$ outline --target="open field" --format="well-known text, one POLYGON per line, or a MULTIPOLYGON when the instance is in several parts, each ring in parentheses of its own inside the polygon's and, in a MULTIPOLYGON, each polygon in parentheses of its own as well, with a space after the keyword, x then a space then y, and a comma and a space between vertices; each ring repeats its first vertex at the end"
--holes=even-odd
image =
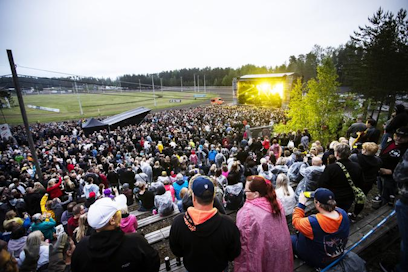
MULTIPOLYGON (((157 105, 155 108, 152 92, 110 92, 95 94, 80 94, 79 96, 84 113, 81 117, 79 107, 78 96, 74 94, 24 95, 24 100, 28 117, 30 123, 38 122, 45 123, 54 121, 73 120, 90 117, 104 117, 109 116, 142 106, 153 110, 190 104, 200 102, 206 102, 216 94, 211 93, 207 93, 205 97, 194 98, 194 92, 175 92, 163 91, 165 92, 156 91, 155 95, 157 105), (27 105, 32 105, 60 109, 59 113, 40 110, 28 108, 27 105), (181 103, 169 103, 170 99, 180 99, 181 103)), ((8 124, 23 124, 17 97, 13 97, 16 106, 9 109, 3 109, 4 116, 8 124)))

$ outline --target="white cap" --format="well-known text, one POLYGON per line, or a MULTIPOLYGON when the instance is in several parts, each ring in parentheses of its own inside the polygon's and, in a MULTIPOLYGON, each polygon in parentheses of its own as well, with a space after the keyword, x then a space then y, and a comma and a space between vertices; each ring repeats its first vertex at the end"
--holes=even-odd
POLYGON ((104 198, 97 200, 94 204, 90 206, 87 219, 90 226, 95 229, 100 229, 107 225, 109 221, 114 215, 120 209, 117 203, 109 198, 104 198))

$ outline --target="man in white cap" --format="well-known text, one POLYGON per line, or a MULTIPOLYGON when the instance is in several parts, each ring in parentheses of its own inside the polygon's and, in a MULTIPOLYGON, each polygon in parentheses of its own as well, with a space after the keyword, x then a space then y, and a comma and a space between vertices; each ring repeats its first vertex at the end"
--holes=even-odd
POLYGON ((146 240, 141 235, 136 233, 128 234, 123 233, 120 227, 121 216, 120 209, 122 202, 126 203, 126 199, 121 200, 121 194, 115 201, 110 198, 103 198, 97 201, 89 208, 88 215, 88 222, 90 226, 96 230, 96 233, 88 237, 83 238, 76 248, 73 254, 71 268, 73 272, 131 271, 159 271, 160 262, 158 252, 150 246, 146 240))

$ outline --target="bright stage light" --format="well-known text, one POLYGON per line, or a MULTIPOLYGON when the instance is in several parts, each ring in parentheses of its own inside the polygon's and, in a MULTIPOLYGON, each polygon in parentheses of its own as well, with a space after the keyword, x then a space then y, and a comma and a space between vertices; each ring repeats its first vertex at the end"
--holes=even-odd
POLYGON ((273 87, 268 83, 261 83, 263 84, 256 85, 256 87, 258 90, 258 94, 261 95, 261 94, 272 95, 279 94, 279 95, 282 99, 284 95, 284 84, 282 83, 278 83, 273 85, 273 87))
POLYGON ((263 92, 264 93, 269 93, 271 89, 271 85, 268 83, 264 83, 257 85, 257 88, 258 90, 263 92))
POLYGON ((282 99, 284 95, 284 87, 283 83, 279 83, 275 85, 274 85, 273 89, 271 91, 272 94, 279 94, 279 95, 282 99))

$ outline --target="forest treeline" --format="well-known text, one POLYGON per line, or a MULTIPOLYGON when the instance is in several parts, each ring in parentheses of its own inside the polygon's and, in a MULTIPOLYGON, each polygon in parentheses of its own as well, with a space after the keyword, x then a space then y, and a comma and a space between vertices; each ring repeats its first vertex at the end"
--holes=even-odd
MULTIPOLYGON (((395 95, 408 92, 408 28, 407 11, 402 9, 396 14, 380 9, 368 19, 368 24, 363 27, 359 26, 345 43, 337 47, 323 48, 316 44, 310 52, 296 56, 291 55, 286 63, 274 66, 259 66, 247 64, 237 68, 223 68, 217 67, 191 68, 169 71, 163 71, 154 75, 154 84, 166 86, 180 86, 182 81, 183 86, 193 86, 195 77, 197 85, 203 86, 205 81, 205 86, 231 86, 233 79, 248 74, 292 72, 297 73, 304 83, 311 79, 315 79, 317 75, 317 69, 324 59, 330 58, 336 70, 338 76, 337 80, 340 86, 349 86, 354 91, 376 100, 381 101, 395 95)), ((132 89, 145 88, 150 88, 152 81, 152 76, 148 74, 126 74, 114 79, 108 78, 76 77, 75 80, 80 89, 94 90, 100 86, 113 86, 132 89)), ((74 89, 74 77, 47 78, 29 77, 20 77, 21 88, 33 88, 39 91, 51 87, 74 89)), ((13 87, 11 77, 0 77, 0 88, 6 89, 13 87)))

